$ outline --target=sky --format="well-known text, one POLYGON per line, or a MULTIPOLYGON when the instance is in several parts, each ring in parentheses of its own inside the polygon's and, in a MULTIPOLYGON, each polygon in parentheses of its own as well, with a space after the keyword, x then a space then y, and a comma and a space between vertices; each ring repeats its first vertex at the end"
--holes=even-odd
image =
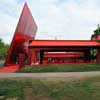
POLYGON ((0 38, 2 38, 4 42, 9 44, 11 41, 15 31, 17 23, 21 13, 23 7, 25 2, 27 2, 28 5, 35 21, 38 27, 37 33, 36 35, 36 39, 55 39, 64 40, 62 39, 69 40, 86 40, 90 39, 91 35, 95 29, 96 29, 98 24, 100 24, 100 0, 0 0, 0 38))

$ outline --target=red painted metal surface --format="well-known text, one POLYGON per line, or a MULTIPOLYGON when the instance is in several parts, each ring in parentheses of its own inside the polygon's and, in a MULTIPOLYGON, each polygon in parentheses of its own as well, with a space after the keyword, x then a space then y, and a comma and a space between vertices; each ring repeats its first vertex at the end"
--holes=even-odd
POLYGON ((28 7, 26 3, 25 4, 21 15, 17 26, 16 29, 14 36, 9 49, 7 55, 5 62, 5 66, 10 65, 8 64, 12 65, 10 64, 16 64, 18 59, 18 54, 21 53, 25 54, 25 56, 28 52, 28 41, 31 39, 33 39, 34 41, 37 29, 37 26, 34 20, 28 7))
POLYGON ((30 48, 32 46, 48 46, 46 47, 51 46, 53 47, 54 46, 88 46, 86 47, 93 46, 100 46, 100 42, 95 41, 91 40, 34 40, 29 44, 30 48))
MULTIPOLYGON (((21 15, 13 38, 9 49, 7 54, 5 62, 5 66, 6 66, 10 65, 11 67, 3 69, 6 71, 13 71, 17 69, 18 68, 22 67, 28 62, 29 65, 34 64, 48 64, 50 59, 48 60, 49 57, 53 58, 51 62, 52 63, 95 63, 91 58, 90 59, 91 55, 90 53, 91 49, 96 49, 98 50, 97 57, 97 63, 100 63, 100 42, 99 42, 95 40, 35 40, 36 30, 37 32, 37 26, 35 22, 27 5, 28 4, 25 4, 21 15), (63 52, 68 52, 66 53, 46 53, 47 52, 60 52, 58 51, 63 52), (18 65, 18 67, 15 66, 18 65)), ((99 35, 98 40, 100 37, 99 35)), ((2 73, 2 70, 1 71, 2 73)))
POLYGON ((83 58, 84 56, 84 52, 57 52, 59 53, 55 52, 44 52, 44 55, 43 64, 47 64, 51 63, 55 64, 54 63, 60 64, 58 63, 74 63, 83 62, 83 60, 79 58, 83 58))
POLYGON ((0 73, 10 73, 15 72, 19 69, 19 65, 10 65, 12 66, 2 68, 1 70, 0 68, 0 73))
POLYGON ((55 52, 56 53, 48 52, 50 53, 45 52, 44 54, 44 58, 50 58, 48 57, 57 58, 74 58, 81 57, 85 54, 82 52, 57 52, 59 53, 55 52))

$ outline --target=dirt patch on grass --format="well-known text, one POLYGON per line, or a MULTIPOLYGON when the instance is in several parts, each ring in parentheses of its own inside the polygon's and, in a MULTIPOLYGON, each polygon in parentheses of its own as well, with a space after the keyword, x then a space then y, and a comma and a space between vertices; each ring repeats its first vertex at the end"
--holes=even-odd
POLYGON ((58 99, 54 99, 50 98, 46 95, 39 95, 35 96, 34 100, 56 100, 58 99))
POLYGON ((25 88, 24 91, 24 96, 25 94, 24 100, 32 100, 33 99, 34 100, 34 95, 32 93, 32 88, 25 88))
POLYGON ((18 100, 17 96, 16 98, 9 98, 6 100, 18 100))
POLYGON ((0 99, 4 99, 4 96, 0 96, 0 99))
POLYGON ((24 100, 55 100, 57 99, 53 99, 49 97, 46 95, 36 95, 32 92, 32 88, 25 88, 24 91, 24 96, 25 94, 24 100))

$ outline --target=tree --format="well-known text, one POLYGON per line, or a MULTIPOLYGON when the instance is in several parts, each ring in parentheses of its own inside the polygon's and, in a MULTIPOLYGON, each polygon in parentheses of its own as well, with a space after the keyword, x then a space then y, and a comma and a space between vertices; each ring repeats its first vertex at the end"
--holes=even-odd
POLYGON ((9 45, 4 43, 1 38, 0 40, 0 60, 4 60, 6 56, 7 50, 8 52, 9 45))
POLYGON ((97 38, 97 37, 100 33, 100 27, 98 23, 98 26, 96 30, 94 30, 94 34, 92 34, 91 38, 97 38))

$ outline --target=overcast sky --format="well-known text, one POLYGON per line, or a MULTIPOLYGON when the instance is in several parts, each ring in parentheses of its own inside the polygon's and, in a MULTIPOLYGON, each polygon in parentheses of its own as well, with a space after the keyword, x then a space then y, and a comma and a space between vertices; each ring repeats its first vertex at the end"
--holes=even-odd
POLYGON ((91 35, 92 34, 94 29, 96 29, 98 23, 99 25, 100 21, 100 0, 0 0, 0 38, 2 38, 6 43, 10 43, 14 34, 15 29, 24 4, 25 2, 26 1, 36 22, 38 29, 36 37, 38 39, 70 39, 68 40, 76 39, 81 40, 86 39, 84 40, 90 39, 91 35))

